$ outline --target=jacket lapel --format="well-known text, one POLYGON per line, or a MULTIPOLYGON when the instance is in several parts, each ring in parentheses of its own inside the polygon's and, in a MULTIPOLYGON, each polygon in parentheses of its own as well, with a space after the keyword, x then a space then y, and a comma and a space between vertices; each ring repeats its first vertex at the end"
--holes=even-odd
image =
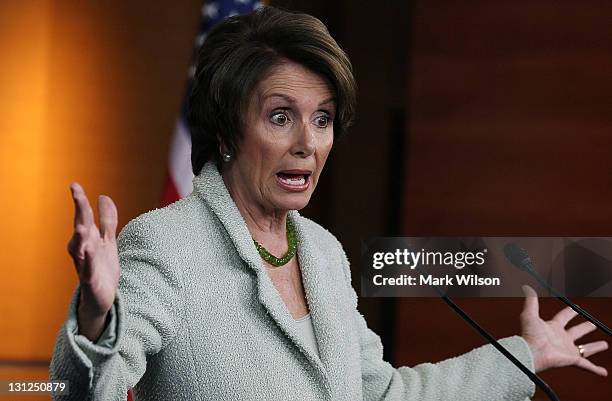
POLYGON ((339 340, 335 334, 333 317, 335 312, 334 298, 325 279, 323 261, 316 256, 317 249, 313 249, 313 241, 307 235, 299 221, 299 214, 295 211, 290 211, 288 218, 294 223, 299 246, 297 252, 302 273, 305 290, 321 358, 308 346, 298 332, 297 324, 289 312, 280 295, 269 278, 260 256, 255 247, 245 222, 229 193, 214 163, 208 162, 193 180, 194 188, 209 206, 225 228, 239 256, 256 274, 259 301, 276 324, 317 370, 324 380, 325 386, 330 389, 329 379, 327 369, 334 361, 334 344, 339 340))
MULTIPOLYGON (((322 251, 321 238, 315 238, 312 231, 306 229, 305 224, 295 223, 298 242, 298 254, 300 266, 302 273, 304 286, 321 358, 330 381, 336 385, 341 385, 346 377, 345 366, 347 355, 346 343, 347 339, 345 331, 346 326, 342 319, 344 315, 338 303, 344 300, 337 288, 343 284, 342 282, 336 282, 331 272, 334 268, 333 264, 340 261, 331 260, 329 255, 322 251)), ((298 212, 290 211, 290 217, 300 221, 298 212)), ((340 265, 334 267, 341 269, 340 265)))

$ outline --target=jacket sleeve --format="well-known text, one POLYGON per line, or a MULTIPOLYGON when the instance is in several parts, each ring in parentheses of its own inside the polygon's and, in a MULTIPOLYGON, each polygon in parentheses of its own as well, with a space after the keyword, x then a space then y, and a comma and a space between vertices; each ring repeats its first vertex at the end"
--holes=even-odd
MULTIPOLYGON (((357 310, 357 296, 350 282, 350 270, 347 258, 343 254, 343 262, 350 292, 355 309, 354 314, 360 342, 363 392, 365 401, 385 401, 418 400, 427 401, 442 400, 449 401, 454 400, 489 401, 493 400, 522 401, 534 395, 535 386, 530 379, 526 376, 491 345, 482 346, 463 355, 436 363, 424 363, 416 366, 395 368, 383 360, 383 348, 380 338, 368 328, 365 319, 357 310)), ((532 355, 525 341, 519 335, 499 340, 516 358, 533 372, 534 368, 532 355)))
POLYGON ((156 354, 174 339, 179 322, 182 300, 180 296, 181 279, 168 260, 167 253, 154 226, 139 218, 127 224, 119 236, 118 245, 121 273, 118 292, 110 317, 110 321, 99 340, 95 343, 78 334, 77 315, 77 304, 79 297, 78 286, 69 307, 68 317, 58 335, 50 367, 50 380, 69 380, 69 394, 54 397, 59 400, 126 400, 127 390, 135 386, 145 372, 148 356, 156 354))

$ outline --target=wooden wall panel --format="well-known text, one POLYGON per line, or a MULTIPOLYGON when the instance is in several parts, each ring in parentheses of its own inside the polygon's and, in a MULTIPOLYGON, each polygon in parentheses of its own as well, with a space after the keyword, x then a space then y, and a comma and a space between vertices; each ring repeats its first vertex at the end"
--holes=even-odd
MULTIPOLYGON (((415 1, 412 22, 412 46, 409 84, 406 159, 407 163, 402 215, 405 235, 565 235, 608 236, 612 233, 612 160, 609 150, 612 146, 612 26, 609 22, 612 4, 598 1, 465 1, 415 1)), ((438 300, 402 299, 397 310, 396 363, 401 364, 444 358, 469 350, 483 341, 438 300)), ((470 299, 459 302, 498 336, 517 334, 522 299, 470 299)), ((569 369, 543 373, 562 399, 608 400, 612 391, 612 381, 569 369)), ((581 300, 610 325, 612 321, 612 299, 581 300)), ((543 300, 542 306, 548 318, 563 305, 554 300, 543 300)), ((594 359, 612 371, 612 353, 608 352, 594 359)), ((601 339, 603 335, 591 335, 591 339, 601 339)))
POLYGON ((472 1, 458 2, 418 2, 415 11, 408 130, 407 175, 404 208, 405 227, 410 232, 501 234, 574 234, 599 235, 610 234, 612 211, 608 201, 612 192, 612 160, 609 156, 612 124, 612 80, 609 73, 612 62, 612 28, 607 17, 611 7, 602 2, 501 2, 472 1))

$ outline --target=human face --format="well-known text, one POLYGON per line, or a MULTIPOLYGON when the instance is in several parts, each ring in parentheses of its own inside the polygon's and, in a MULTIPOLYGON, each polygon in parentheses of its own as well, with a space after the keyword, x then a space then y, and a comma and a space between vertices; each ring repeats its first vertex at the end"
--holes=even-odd
POLYGON ((238 152, 235 158, 224 172, 231 193, 238 205, 250 209, 254 207, 265 213, 302 209, 308 204, 333 143, 333 120, 336 109, 333 94, 327 81, 299 64, 288 61, 273 69, 271 73, 257 85, 250 100, 238 152))

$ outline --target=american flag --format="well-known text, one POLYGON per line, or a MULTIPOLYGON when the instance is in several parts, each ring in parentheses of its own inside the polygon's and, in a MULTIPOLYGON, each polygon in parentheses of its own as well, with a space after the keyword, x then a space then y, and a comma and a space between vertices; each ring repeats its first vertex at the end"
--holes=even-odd
MULTIPOLYGON (((193 176, 191 165, 191 138, 189 128, 187 124, 186 115, 188 108, 188 95, 191 89, 196 66, 192 64, 188 72, 187 89, 184 98, 180 115, 176 123, 170 148, 167 171, 162 194, 162 207, 178 200, 192 192, 192 182, 193 176)), ((246 14, 258 8, 262 5, 260 1, 244 0, 219 0, 215 1, 205 1, 201 10, 202 17, 198 33, 194 45, 194 60, 198 50, 204 41, 207 34, 213 26, 225 18, 233 15, 246 14)))

